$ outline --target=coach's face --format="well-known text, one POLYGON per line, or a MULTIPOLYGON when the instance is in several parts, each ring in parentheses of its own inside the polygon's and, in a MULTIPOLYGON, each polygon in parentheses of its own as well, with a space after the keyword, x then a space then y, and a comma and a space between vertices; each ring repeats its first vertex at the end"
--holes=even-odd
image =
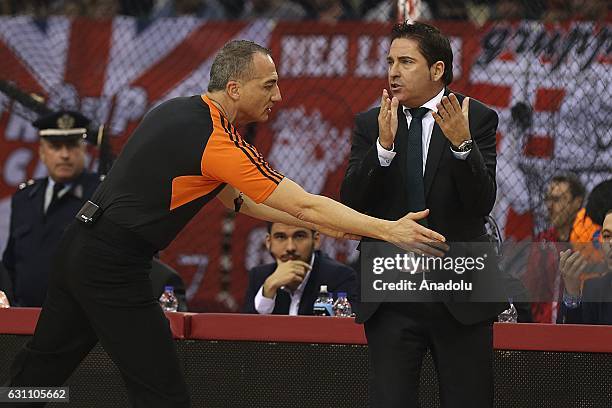
POLYGON ((397 97, 400 103, 404 106, 409 108, 418 107, 435 96, 444 86, 441 80, 444 73, 444 63, 441 61, 437 61, 430 67, 425 57, 421 52, 416 40, 404 38, 397 38, 392 41, 387 59, 388 69, 388 80, 392 96, 397 97))
POLYGON ((253 74, 250 80, 245 81, 240 84, 240 95, 238 103, 238 108, 237 119, 238 123, 262 122, 267 120, 275 103, 281 101, 281 94, 278 85, 278 75, 276 71, 275 64, 270 56, 262 53, 256 52, 253 56, 253 74))

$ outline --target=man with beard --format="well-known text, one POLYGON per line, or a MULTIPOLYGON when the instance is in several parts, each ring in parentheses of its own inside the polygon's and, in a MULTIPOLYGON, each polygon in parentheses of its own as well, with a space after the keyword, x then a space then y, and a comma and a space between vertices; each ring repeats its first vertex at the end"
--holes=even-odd
POLYGON ((317 250, 319 244, 320 236, 318 232, 302 227, 297 227, 278 222, 269 224, 265 244, 276 262, 252 268, 249 272, 249 283, 243 309, 245 313, 296 315, 312 315, 314 303, 322 285, 326 285, 330 293, 346 292, 349 300, 353 300, 356 281, 355 272, 349 267, 334 260, 317 250))

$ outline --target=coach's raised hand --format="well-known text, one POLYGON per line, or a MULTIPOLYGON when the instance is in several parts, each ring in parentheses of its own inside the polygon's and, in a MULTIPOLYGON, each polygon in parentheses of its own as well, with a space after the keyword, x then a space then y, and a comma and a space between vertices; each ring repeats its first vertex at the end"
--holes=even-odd
POLYGON ((381 105, 378 117, 379 139, 381 146, 387 150, 392 150, 398 127, 398 120, 397 111, 399 103, 398 99, 394 97, 390 100, 388 92, 385 88, 382 93, 381 105))
POLYGON ((460 105, 456 96, 452 92, 448 97, 444 96, 441 101, 437 106, 438 112, 432 112, 432 116, 447 138, 454 147, 460 147, 461 143, 472 138, 469 129, 469 97, 465 97, 462 104, 460 105))

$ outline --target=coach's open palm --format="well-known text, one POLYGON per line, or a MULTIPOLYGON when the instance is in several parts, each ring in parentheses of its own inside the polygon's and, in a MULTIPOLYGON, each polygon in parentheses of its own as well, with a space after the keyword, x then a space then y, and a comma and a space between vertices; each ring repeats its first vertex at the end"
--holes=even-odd
POLYGON ((469 127, 469 119, 468 115, 469 109, 469 97, 465 97, 462 104, 460 105, 456 96, 451 93, 448 97, 444 96, 439 104, 437 104, 438 112, 432 112, 433 117, 447 139, 457 148, 463 142, 471 139, 469 127))
POLYGON ((388 92, 385 88, 382 94, 380 111, 378 116, 379 138, 381 146, 389 151, 393 146, 395 137, 397 133, 398 125, 398 118, 397 113, 399 102, 395 96, 390 100, 388 92))

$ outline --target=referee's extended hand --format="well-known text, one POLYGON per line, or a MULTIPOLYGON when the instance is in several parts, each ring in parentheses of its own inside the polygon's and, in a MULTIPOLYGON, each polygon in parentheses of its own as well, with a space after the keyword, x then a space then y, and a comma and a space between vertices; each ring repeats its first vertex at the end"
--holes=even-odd
POLYGON ((421 225, 416 221, 426 218, 429 213, 428 209, 414 213, 409 213, 402 218, 394 222, 391 230, 389 239, 387 241, 403 249, 426 255, 441 257, 450 248, 445 243, 445 237, 440 234, 421 225))

